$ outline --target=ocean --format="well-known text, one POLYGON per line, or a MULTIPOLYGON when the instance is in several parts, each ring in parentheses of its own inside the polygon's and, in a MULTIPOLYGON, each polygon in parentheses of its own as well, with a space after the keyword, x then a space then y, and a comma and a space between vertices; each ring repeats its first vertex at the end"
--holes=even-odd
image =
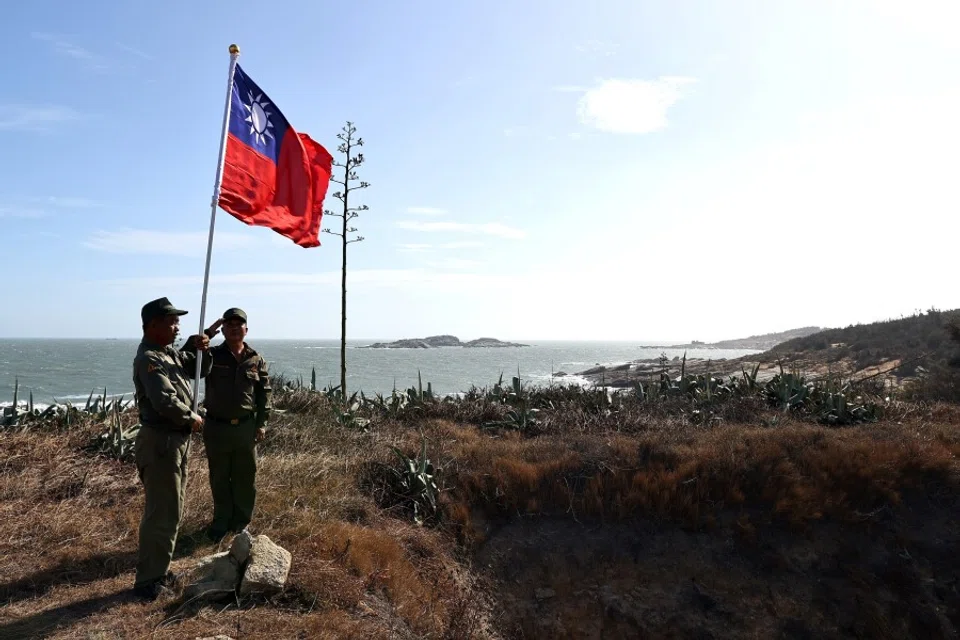
MULTIPOLYGON (((516 340, 531 346, 495 348, 363 349, 357 347, 391 339, 348 340, 347 356, 348 392, 389 393, 394 387, 403 390, 416 385, 419 370, 424 384, 431 383, 435 393, 450 394, 466 391, 472 386, 482 387, 494 384, 501 374, 508 380, 518 372, 525 383, 548 384, 553 381, 584 383, 583 379, 575 377, 555 378, 551 375, 560 372, 571 374, 599 365, 619 364, 638 359, 657 358, 662 352, 671 358, 684 355, 683 349, 640 348, 650 342, 569 341, 516 340)), ((0 406, 9 405, 13 398, 15 379, 19 379, 21 400, 26 400, 32 390, 35 403, 42 404, 58 401, 84 402, 92 390, 113 397, 132 394, 131 366, 139 341, 134 339, 0 339, 0 406)), ((318 388, 339 384, 339 340, 251 340, 250 344, 268 360, 272 376, 282 374, 288 379, 302 378, 308 385, 312 368, 316 369, 318 388)), ((754 350, 712 349, 686 349, 687 357, 732 358, 758 352, 754 350)))

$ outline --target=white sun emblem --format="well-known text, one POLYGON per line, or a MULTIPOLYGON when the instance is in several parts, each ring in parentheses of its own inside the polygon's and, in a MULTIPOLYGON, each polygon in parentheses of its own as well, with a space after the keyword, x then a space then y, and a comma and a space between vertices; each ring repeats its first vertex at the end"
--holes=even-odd
POLYGON ((250 104, 243 105, 247 110, 249 114, 245 119, 246 123, 250 123, 250 133, 259 144, 265 146, 268 138, 274 137, 270 131, 273 127, 270 117, 274 114, 266 109, 270 106, 270 103, 264 100, 264 96, 261 94, 255 97, 252 92, 248 92, 250 104))

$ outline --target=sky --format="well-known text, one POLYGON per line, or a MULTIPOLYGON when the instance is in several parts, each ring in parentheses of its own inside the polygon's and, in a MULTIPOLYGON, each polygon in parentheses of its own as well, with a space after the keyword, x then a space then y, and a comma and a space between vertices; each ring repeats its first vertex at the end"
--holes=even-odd
MULTIPOLYGON (((953 0, 756 0, 434 1, 304 2, 91 0, 82 3, 34 1, 6 6, 0 30, 0 252, 6 273, 0 337, 137 337, 141 305, 163 295, 189 312, 183 328, 197 329, 231 43, 241 46, 240 64, 292 124, 335 153, 340 127, 352 120, 365 142, 361 178, 371 184, 354 202, 370 206, 355 223, 365 240, 348 247, 348 338, 403 338, 448 333, 467 339, 710 341, 814 325, 833 328, 960 306, 955 257, 960 206, 960 5, 953 0)), ((251 338, 339 338, 340 320, 340 239, 321 233, 321 247, 304 249, 265 227, 251 227, 218 210, 207 301, 207 324, 230 306, 247 310, 251 338)))

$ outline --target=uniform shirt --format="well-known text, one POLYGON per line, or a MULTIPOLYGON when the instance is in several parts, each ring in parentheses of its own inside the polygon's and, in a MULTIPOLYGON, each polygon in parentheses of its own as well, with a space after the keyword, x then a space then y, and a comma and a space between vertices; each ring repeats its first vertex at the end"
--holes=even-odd
MULTIPOLYGON (((196 371, 196 352, 193 340, 189 339, 180 351, 173 347, 153 344, 144 339, 140 344, 133 365, 133 380, 141 425, 178 430, 188 430, 199 417, 192 409, 192 387, 191 380, 196 371)), ((206 376, 212 367, 209 357, 204 357, 200 369, 200 377, 206 376)))
POLYGON ((235 357, 225 342, 210 349, 212 368, 206 379, 204 403, 208 416, 213 419, 243 419, 255 413, 257 427, 265 427, 271 411, 272 389, 269 382, 267 362, 245 342, 243 351, 239 359, 235 357))

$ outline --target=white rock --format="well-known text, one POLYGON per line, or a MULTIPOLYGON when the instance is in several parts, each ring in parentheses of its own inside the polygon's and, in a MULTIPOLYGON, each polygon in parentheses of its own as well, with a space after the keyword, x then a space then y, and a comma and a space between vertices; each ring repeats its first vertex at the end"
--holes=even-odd
POLYGON ((291 565, 292 557, 290 553, 275 543, 266 535, 259 535, 254 538, 250 551, 249 561, 241 583, 240 590, 241 595, 278 591, 284 587, 291 565))

